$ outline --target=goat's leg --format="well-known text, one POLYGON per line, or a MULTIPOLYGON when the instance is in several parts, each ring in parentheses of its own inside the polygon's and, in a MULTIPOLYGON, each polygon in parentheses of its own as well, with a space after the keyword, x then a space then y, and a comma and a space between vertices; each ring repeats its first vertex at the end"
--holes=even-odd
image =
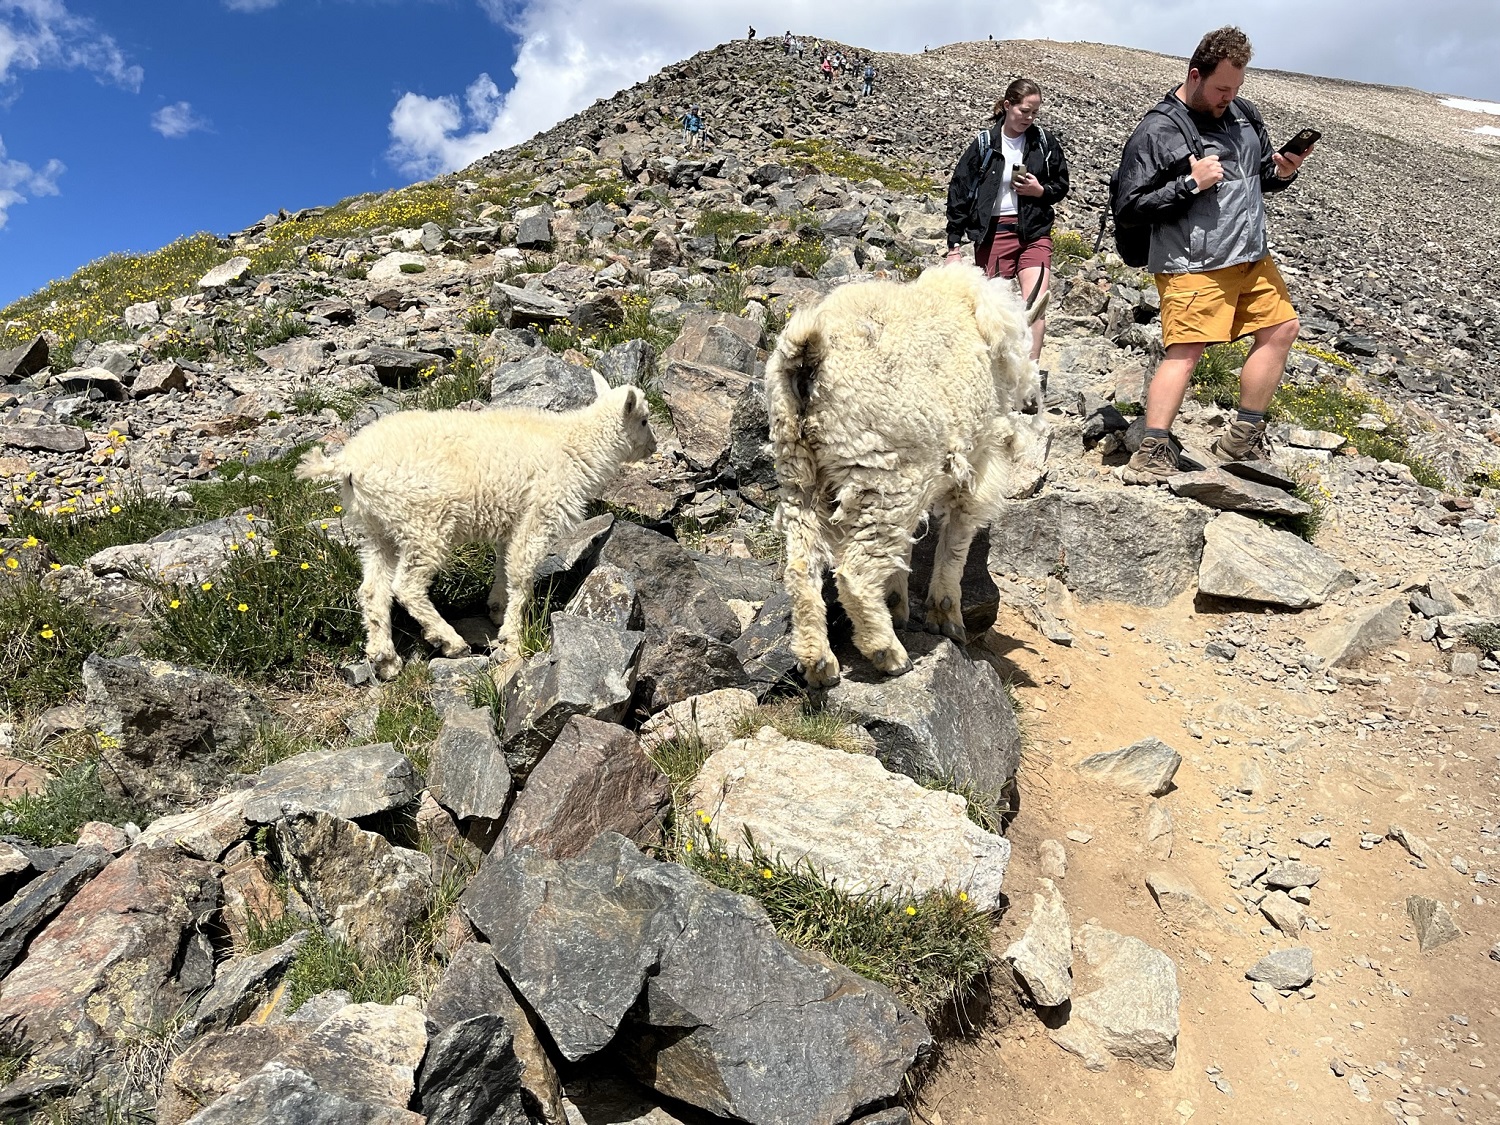
POLYGON ((399 674, 403 663, 394 646, 391 631, 392 573, 396 562, 395 546, 387 539, 371 532, 366 535, 359 548, 362 561, 363 575, 358 594, 367 635, 365 654, 378 678, 388 680, 399 674))
POLYGON ((968 642, 962 613, 962 578, 972 540, 981 524, 977 504, 971 492, 957 492, 938 504, 942 521, 925 608, 925 622, 929 631, 940 633, 962 645, 968 642))
POLYGON ((900 674, 910 669, 911 662, 904 647, 896 636, 886 598, 894 576, 904 561, 905 550, 900 540, 902 529, 873 518, 865 518, 845 545, 836 572, 840 600, 854 625, 854 642, 859 651, 879 670, 889 675, 900 674))
POLYGON ((907 626, 910 615, 908 588, 912 548, 909 544, 902 560, 902 565, 893 572, 886 584, 886 605, 890 611, 893 628, 900 629, 907 626))
POLYGON ((528 514, 518 521, 513 530, 507 548, 505 562, 506 598, 503 618, 496 644, 509 650, 514 654, 519 653, 526 613, 530 607, 536 570, 546 556, 556 536, 556 525, 536 514, 528 514))
POLYGON ((784 503, 781 516, 786 543, 787 560, 784 572, 784 584, 791 602, 792 618, 791 648, 809 687, 816 689, 827 688, 839 682, 840 668, 829 643, 826 612, 822 589, 828 554, 817 513, 809 508, 784 503))
POLYGON ((506 548, 498 541, 493 546, 493 579, 491 588, 487 598, 487 609, 490 620, 497 626, 502 624, 508 602, 506 554, 506 548))
POLYGON ((441 556, 404 543, 400 548, 392 583, 395 596, 418 623, 425 639, 447 657, 468 656, 471 647, 438 612, 428 596, 429 585, 443 562, 441 556))

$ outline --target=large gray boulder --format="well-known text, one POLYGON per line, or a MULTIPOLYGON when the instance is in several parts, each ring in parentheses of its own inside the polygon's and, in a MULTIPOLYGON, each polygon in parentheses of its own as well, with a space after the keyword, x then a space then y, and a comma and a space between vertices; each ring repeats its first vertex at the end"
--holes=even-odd
POLYGON ((695 554, 668 537, 627 521, 617 521, 599 556, 599 563, 615 565, 634 575, 647 630, 681 629, 729 642, 740 634, 740 621, 727 604, 721 584, 705 574, 695 554))
POLYGON ((1229 511, 1210 521, 1205 530, 1205 545, 1197 580, 1200 592, 1213 596, 1252 601, 1298 609, 1320 606, 1336 591, 1354 586, 1355 576, 1336 559, 1297 536, 1229 511))
POLYGON ((742 372, 708 364, 675 361, 666 363, 657 386, 668 407, 679 442, 689 463, 695 470, 705 471, 713 469, 726 459, 731 450, 733 417, 736 402, 753 384, 753 380, 742 372))
POLYGON ((1132 792, 1161 796, 1171 789, 1173 778, 1182 761, 1180 754, 1158 738, 1149 737, 1117 750, 1091 755, 1078 762, 1076 768, 1085 775, 1132 792))
POLYGON ((224 678, 200 670, 135 656, 110 659, 92 653, 84 662, 82 674, 89 725, 99 732, 102 755, 108 768, 99 772, 106 790, 157 810, 181 808, 212 799, 218 794, 226 774, 234 772, 240 756, 255 742, 261 724, 270 720, 270 711, 255 697, 224 678))
POLYGON ((1110 1055, 1153 1069, 1170 1070, 1175 1065, 1181 995, 1174 963, 1169 957, 1136 938, 1124 936, 1087 923, 1080 929, 1079 940, 1095 989, 1073 999, 1069 1023, 1080 1022, 1092 1030, 1110 1055))
POLYGON ((725 369, 748 376, 757 374, 757 353, 763 330, 759 321, 720 312, 695 311, 685 317, 677 337, 662 354, 661 361, 664 369, 679 363, 725 369))
POLYGON ((793 867, 806 863, 826 881, 854 895, 919 896, 936 891, 965 892, 976 910, 991 911, 1000 905, 1010 842, 979 828, 967 816, 964 799, 954 793, 924 788, 908 777, 887 771, 875 758, 790 739, 767 726, 750 738, 736 739, 707 758, 687 793, 687 807, 708 817, 707 828, 725 849, 749 861, 752 857, 746 834, 770 857, 793 867))
POLYGON ((550 250, 553 245, 552 219, 555 213, 550 204, 541 204, 516 211, 516 246, 520 249, 550 250))
POLYGON ((558 412, 572 410, 591 404, 597 398, 590 369, 573 364, 550 352, 544 352, 525 359, 499 364, 491 379, 491 406, 496 407, 521 407, 558 412))
POLYGON ((503 749, 495 731, 493 717, 489 708, 469 708, 453 711, 444 719, 431 754, 429 789, 434 799, 460 821, 479 817, 496 823, 503 817, 513 786, 503 749))
POLYGON ((1021 738, 1003 681, 989 663, 970 659, 948 639, 924 634, 903 635, 914 666, 910 672, 890 680, 858 661, 827 695, 828 704, 848 711, 876 740, 876 755, 886 767, 921 782, 936 779, 973 786, 982 793, 997 797, 1009 787, 1019 766, 1021 738))
POLYGON ((847 1120, 859 1107, 896 1095, 917 1054, 931 1043, 926 1028, 883 987, 779 940, 759 904, 712 886, 680 866, 650 861, 619 835, 605 834, 575 860, 550 861, 530 850, 489 857, 461 901, 470 921, 493 943, 497 960, 528 1006, 541 1017, 562 1055, 576 1061, 614 1041, 642 1080, 669 1097, 755 1125, 820 1125, 847 1120))
POLYGON ((644 633, 619 631, 607 624, 559 612, 552 614, 552 648, 531 657, 504 688, 505 723, 501 741, 512 776, 522 781, 574 714, 609 722, 623 720, 635 692, 637 669, 644 633))
POLYGON ((527 846, 552 859, 566 859, 583 852, 602 831, 614 831, 645 847, 659 843, 662 825, 671 800, 671 782, 642 751, 636 735, 620 726, 577 715, 570 718, 532 773, 507 818, 500 842, 509 850, 527 846))
POLYGON ((181 585, 197 585, 216 578, 225 571, 233 550, 250 549, 257 534, 263 533, 266 524, 245 517, 251 513, 236 514, 187 528, 167 530, 141 543, 125 544, 106 548, 88 557, 82 565, 96 576, 136 578, 143 572, 155 578, 181 585))
POLYGON ((674 628, 650 632, 642 653, 639 670, 639 699, 648 710, 655 712, 680 701, 716 690, 746 686, 750 681, 740 662, 734 646, 716 638, 684 629, 674 628))
POLYGON ((990 527, 991 548, 989 566, 993 572, 1039 578, 1060 573, 1069 589, 1086 600, 1107 600, 1147 606, 1161 606, 1194 587, 1203 549, 1205 526, 1214 514, 1200 504, 1162 494, 1161 490, 1100 488, 1084 492, 1048 492, 1034 499, 1003 502, 990 527))
POLYGON ((1033 912, 1029 923, 1021 938, 1010 944, 1003 956, 1026 987, 1034 1002, 1041 1007, 1054 1007, 1067 1001, 1072 995, 1072 933, 1066 906, 1060 893, 1051 879, 1041 879, 1043 893, 1033 895, 1033 912))

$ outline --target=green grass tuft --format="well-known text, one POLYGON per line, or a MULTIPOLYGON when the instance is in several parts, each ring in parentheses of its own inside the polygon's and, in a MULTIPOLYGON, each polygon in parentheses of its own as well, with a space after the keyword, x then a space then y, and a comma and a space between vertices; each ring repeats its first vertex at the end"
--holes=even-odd
POLYGON ((400 675, 381 688, 381 700, 374 727, 376 741, 392 743, 398 751, 407 756, 420 773, 427 773, 431 747, 441 729, 441 719, 429 701, 432 678, 427 663, 413 661, 404 666, 400 675))
POLYGON ((862 732, 853 716, 838 710, 824 710, 804 697, 791 697, 760 705, 742 714, 735 722, 733 730, 736 737, 749 737, 766 725, 772 727, 789 739, 817 744, 851 753, 864 753, 867 745, 859 736, 862 732))
POLYGON ((340 989, 348 991, 352 1002, 390 1004, 403 995, 421 993, 424 989, 424 982, 409 956, 401 955, 385 958, 375 958, 318 928, 313 928, 296 955, 287 976, 290 1011, 295 1011, 309 1000, 325 991, 340 989))
POLYGON ((19 836, 43 847, 52 847, 75 842, 81 826, 91 820, 121 825, 133 819, 145 824, 151 817, 127 801, 106 795, 98 778, 98 763, 83 763, 71 767, 54 777, 41 794, 24 794, 12 799, 0 801, 0 834, 19 836))
POLYGON ((1472 626, 1463 635, 1466 642, 1485 652, 1491 652, 1500 651, 1500 625, 1490 624, 1472 626))
POLYGON ((0 579, 0 697, 9 709, 24 713, 39 711, 62 701, 79 686, 82 664, 89 654, 107 650, 119 634, 116 628, 91 620, 86 607, 66 602, 31 580, 0 579))

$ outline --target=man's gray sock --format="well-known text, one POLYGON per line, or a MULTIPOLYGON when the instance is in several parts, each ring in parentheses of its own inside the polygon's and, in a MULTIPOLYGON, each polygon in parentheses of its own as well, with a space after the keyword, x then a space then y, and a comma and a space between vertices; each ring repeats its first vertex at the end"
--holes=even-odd
POLYGON ((1248 422, 1259 425, 1265 421, 1265 411, 1252 411, 1241 407, 1237 409, 1236 421, 1248 422))
POLYGON ((1169 428, 1163 428, 1147 427, 1144 434, 1144 438, 1154 438, 1160 440, 1166 440, 1169 436, 1169 428))

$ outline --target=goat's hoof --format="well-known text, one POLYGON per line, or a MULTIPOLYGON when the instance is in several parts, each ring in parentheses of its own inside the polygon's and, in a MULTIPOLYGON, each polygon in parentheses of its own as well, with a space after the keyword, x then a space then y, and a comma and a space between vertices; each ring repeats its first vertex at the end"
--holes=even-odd
POLYGON ((383 681, 388 681, 397 677, 403 668, 403 659, 393 652, 388 654, 374 655, 368 657, 371 665, 377 678, 383 681))
POLYGON ((898 644, 878 651, 869 656, 870 661, 878 670, 887 675, 894 676, 903 674, 911 669, 913 665, 904 649, 898 644))
POLYGON ((892 627, 898 629, 905 629, 909 624, 909 614, 904 611, 898 611, 892 608, 891 615, 892 627))
POLYGON ((803 672, 805 680, 810 688, 819 689, 828 688, 838 683, 840 678, 840 669, 837 659, 831 653, 826 655, 814 664, 804 667, 803 672))
POLYGON ((443 656, 449 658, 465 657, 471 655, 471 648, 468 643, 461 640, 456 643, 449 641, 440 642, 438 646, 443 656))
POLYGON ((961 622, 944 621, 939 625, 939 632, 960 645, 965 645, 967 641, 967 631, 961 622))

